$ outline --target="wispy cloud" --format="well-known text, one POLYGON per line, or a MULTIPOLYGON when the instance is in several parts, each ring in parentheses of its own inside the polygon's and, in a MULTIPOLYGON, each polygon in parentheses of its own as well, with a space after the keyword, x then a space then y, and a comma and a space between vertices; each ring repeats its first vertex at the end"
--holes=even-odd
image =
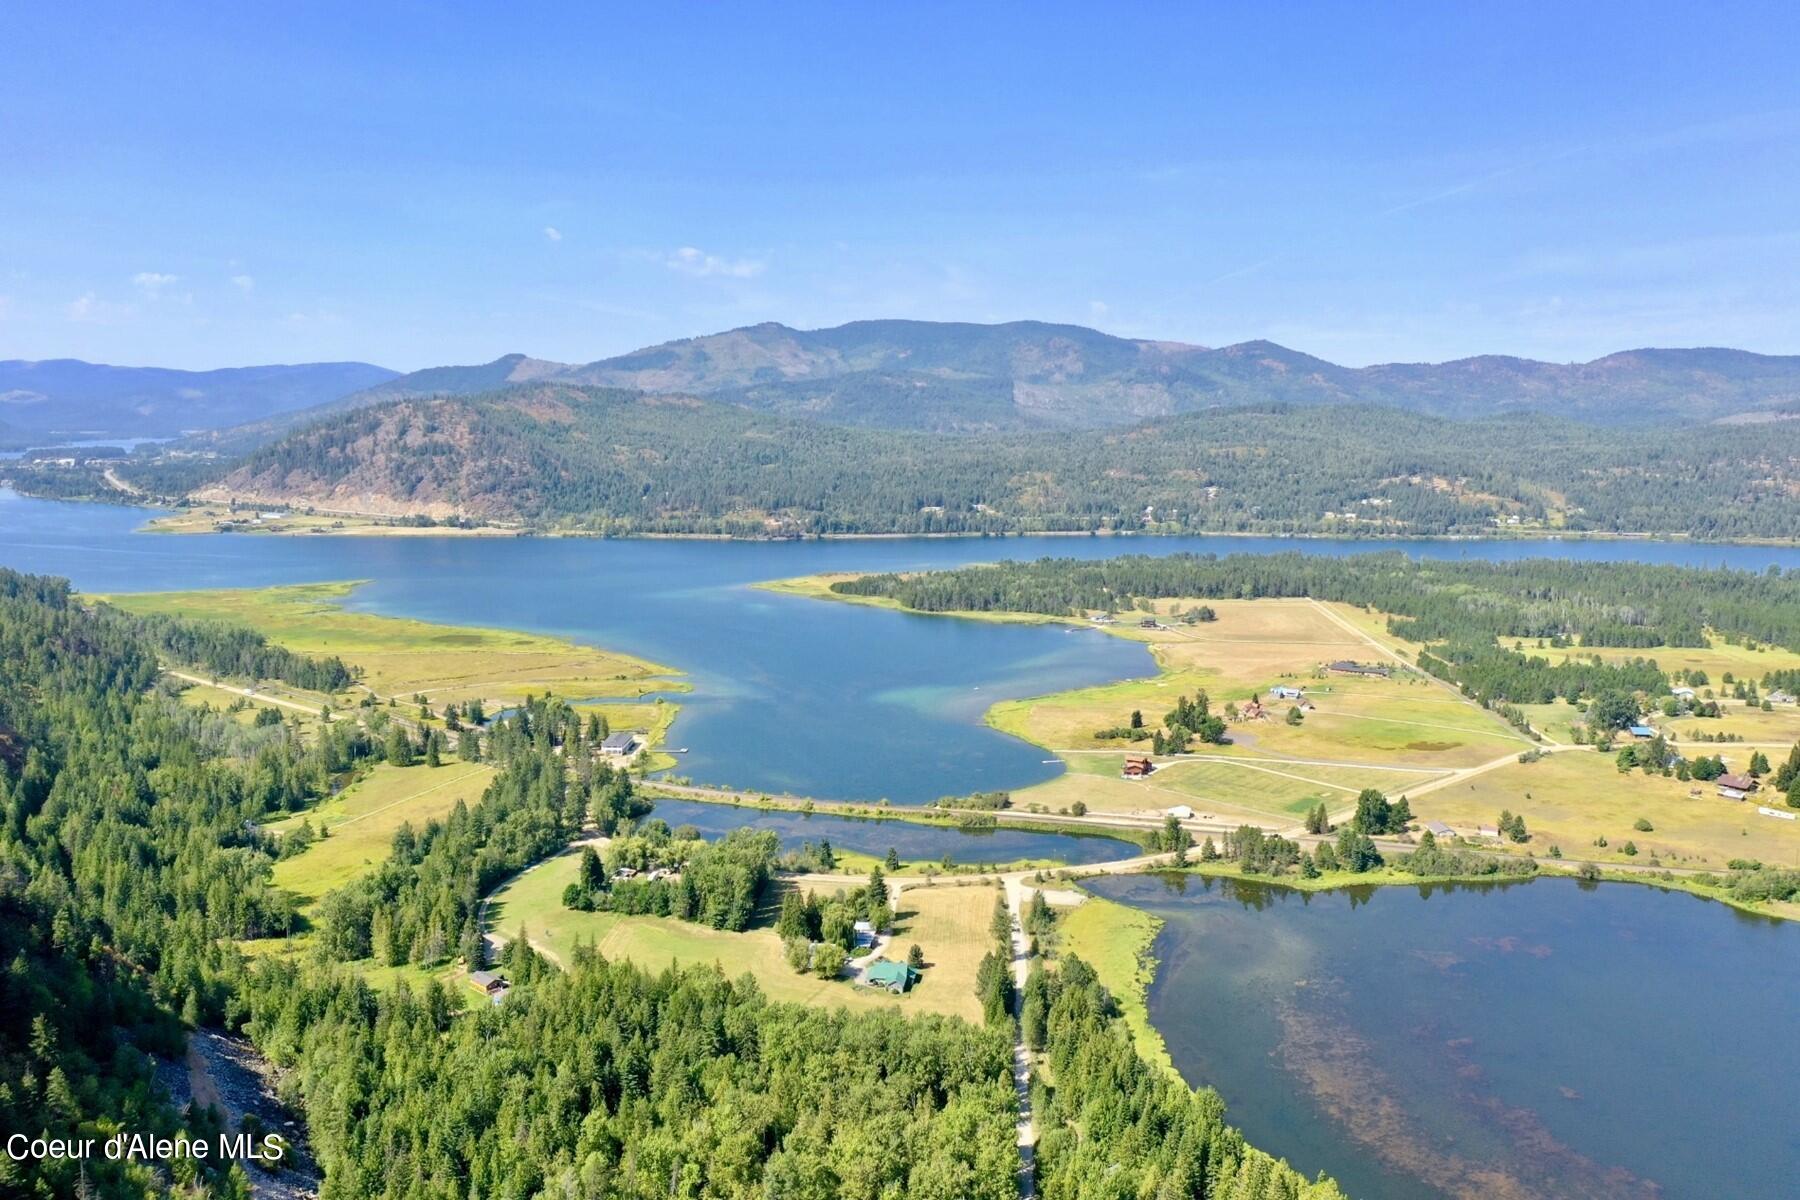
POLYGON ((110 324, 130 318, 136 311, 134 307, 101 299, 91 290, 67 304, 65 311, 68 321, 86 324, 110 324))
POLYGON ((1281 255, 1271 255, 1248 264, 1222 273, 1206 281, 1207 285, 1215 284, 1250 275, 1255 273, 1281 260, 1281 255))
POLYGON ((231 277, 231 283, 240 291, 247 294, 253 291, 255 287, 255 280, 253 276, 246 274, 239 274, 231 277))
POLYGON ((179 281, 179 276, 175 275, 155 272, 140 272, 132 276, 131 281, 143 294, 153 299, 160 297, 165 290, 179 281))
POLYGON ((686 246, 673 251, 665 259, 665 265, 671 270, 694 277, 718 277, 748 279, 760 275, 766 267, 766 263, 758 259, 744 258, 732 259, 706 253, 696 247, 686 246))
POLYGON ((543 229, 543 235, 549 242, 556 243, 564 239, 562 232, 557 228, 553 226, 545 226, 543 229))
POLYGON ((1382 211, 1379 215, 1385 217, 1417 209, 1472 192, 1487 184, 1512 174, 1519 168, 1508 166, 1477 177, 1392 206, 1382 211))

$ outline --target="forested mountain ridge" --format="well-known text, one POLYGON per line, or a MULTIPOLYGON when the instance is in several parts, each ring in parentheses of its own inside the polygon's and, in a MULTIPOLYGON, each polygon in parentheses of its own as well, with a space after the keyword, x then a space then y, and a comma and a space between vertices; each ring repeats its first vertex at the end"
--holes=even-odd
POLYGON ((283 412, 304 410, 392 379, 396 373, 385 368, 357 362, 262 366, 199 371, 114 366, 67 359, 42 361, 0 360, 0 410, 8 439, 30 438, 40 442, 49 435, 142 437, 175 436, 194 429, 240 425, 283 412))
POLYGON ((573 367, 511 355, 480 367, 436 368, 387 383, 366 398, 471 393, 509 382, 549 380, 653 392, 703 395, 761 410, 835 423, 962 432, 1054 427, 1102 427, 1216 407, 1271 403, 1383 405, 1456 418, 1483 418, 1516 411, 1549 413, 1606 425, 1701 422, 1758 413, 1800 412, 1800 356, 1769 356, 1728 349, 1645 349, 1612 354, 1588 363, 1558 364, 1492 354, 1435 364, 1399 363, 1351 369, 1265 340, 1216 348, 1115 336, 1084 327, 1031 321, 990 324, 871 319, 819 330, 798 330, 773 322, 663 344, 573 367))
POLYGON ((1800 426, 1790 422, 1682 430, 1608 430, 1536 416, 1460 424, 1391 409, 1264 406, 1187 414, 1115 431, 1004 433, 965 437, 841 426, 765 415, 706 400, 546 383, 475 396, 404 400, 342 413, 248 456, 193 493, 199 499, 307 505, 355 513, 475 518, 608 533, 778 534, 1091 531, 1431 534, 1492 532, 1498 528, 1785 538, 1800 535, 1800 426))

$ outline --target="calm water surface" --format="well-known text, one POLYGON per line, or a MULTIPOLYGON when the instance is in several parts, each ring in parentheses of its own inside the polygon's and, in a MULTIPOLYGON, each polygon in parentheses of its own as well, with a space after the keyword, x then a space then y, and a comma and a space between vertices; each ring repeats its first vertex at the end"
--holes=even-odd
POLYGON ((1245 1136, 1309 1173, 1327 1170, 1356 1197, 1413 1200, 1453 1197, 1770 1197, 1800 1195, 1800 1125, 1791 1101, 1800 1061, 1790 1002, 1800 991, 1800 925, 1746 916, 1717 903, 1645 887, 1551 879, 1506 885, 1363 889, 1310 895, 1272 886, 1140 875, 1097 880, 1094 890, 1150 911, 1168 922, 1154 947, 1161 964, 1149 995, 1151 1016, 1188 1081, 1218 1087, 1245 1136))
POLYGON ((1357 542, 1234 538, 899 539, 781 543, 402 537, 398 538, 138 535, 145 510, 27 499, 0 490, 0 566, 67 576, 81 589, 103 591, 248 586, 340 579, 370 580, 351 600, 352 608, 439 621, 530 629, 635 653, 684 671, 695 686, 674 729, 673 745, 689 747, 680 770, 697 781, 823 797, 921 803, 945 794, 1028 786, 1061 772, 1042 750, 984 727, 980 716, 994 701, 1150 674, 1154 666, 1144 647, 1091 630, 962 622, 776 595, 749 586, 758 581, 824 571, 915 569, 1049 555, 1095 558, 1124 553, 1303 551, 1339 555, 1398 547, 1425 556, 1495 558, 1545 555, 1741 566, 1800 566, 1800 550, 1651 542, 1357 542))
POLYGON ((808 842, 828 841, 836 850, 853 850, 882 857, 892 848, 903 861, 938 861, 945 858, 956 864, 1002 864, 1024 860, 1051 859, 1075 865, 1128 859, 1144 852, 1134 843, 1104 836, 1080 836, 1015 829, 964 830, 948 826, 932 826, 897 820, 862 819, 822 814, 809 814, 656 798, 653 816, 673 826, 692 825, 708 838, 722 836, 738 826, 776 831, 782 852, 797 849, 808 842))

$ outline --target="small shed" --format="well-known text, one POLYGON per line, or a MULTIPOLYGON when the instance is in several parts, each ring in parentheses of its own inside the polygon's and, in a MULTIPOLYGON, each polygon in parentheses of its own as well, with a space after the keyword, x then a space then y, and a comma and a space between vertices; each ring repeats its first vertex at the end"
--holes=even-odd
POLYGON ((1176 805, 1165 810, 1165 815, 1174 817, 1178 820, 1190 820, 1195 818, 1195 810, 1186 805, 1176 805))
POLYGON ((864 920, 857 920, 853 926, 853 932, 856 948, 865 949, 874 945, 876 938, 876 934, 871 922, 864 920))
POLYGON ((1425 823, 1425 830, 1437 838, 1454 837, 1454 830, 1444 822, 1434 820, 1425 823))
POLYGON ((870 964, 864 971, 863 981, 868 987, 882 988, 896 994, 904 994, 919 981, 919 973, 906 963, 880 959, 870 964))
POLYGON ((1629 726, 1627 732, 1634 738, 1640 740, 1647 740, 1655 737, 1657 732, 1654 727, 1643 724, 1634 724, 1629 726))

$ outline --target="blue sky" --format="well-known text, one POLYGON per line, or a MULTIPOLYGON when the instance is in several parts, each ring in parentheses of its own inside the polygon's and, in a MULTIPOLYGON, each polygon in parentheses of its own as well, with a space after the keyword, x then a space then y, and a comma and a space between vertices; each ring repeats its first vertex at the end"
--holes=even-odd
POLYGON ((1800 5, 644 5, 13 5, 0 38, 0 357, 59 357, 190 367, 356 358, 404 369, 524 352, 573 362, 766 319, 807 327, 881 316, 986 321, 1034 317, 1213 346, 1262 336, 1347 364, 1508 353, 1568 361, 1641 345, 1727 345, 1800 353, 1800 5))

